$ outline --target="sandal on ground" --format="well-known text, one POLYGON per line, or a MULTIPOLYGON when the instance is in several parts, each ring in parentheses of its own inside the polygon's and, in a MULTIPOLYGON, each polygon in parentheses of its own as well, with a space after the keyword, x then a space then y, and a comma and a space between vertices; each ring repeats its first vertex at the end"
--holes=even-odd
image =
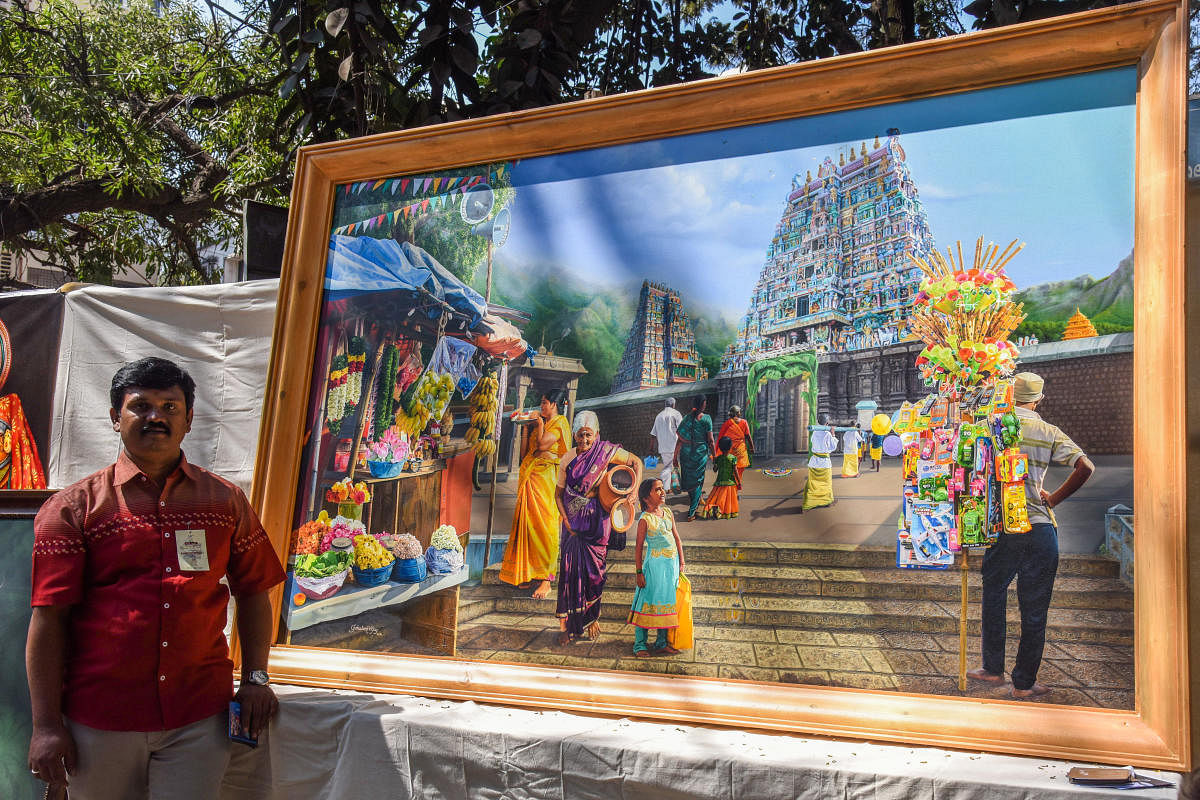
POLYGON ((634 652, 634 656, 638 658, 649 658, 652 654, 647 650, 640 650, 634 652))
POLYGON ((656 653, 668 656, 672 656, 680 654, 681 651, 670 645, 666 645, 656 649, 656 653))
POLYGON ((1011 693, 1012 697, 1020 699, 1035 697, 1039 697, 1047 694, 1051 691, 1047 686, 1035 682, 1029 689, 1020 689, 1014 686, 1011 693))
POLYGON ((567 631, 560 631, 557 638, 558 645, 565 646, 571 643, 572 639, 570 635, 567 631))
POLYGON ((999 674, 993 673, 981 667, 967 671, 966 675, 969 679, 997 685, 1004 683, 1005 679, 1003 674, 999 674))

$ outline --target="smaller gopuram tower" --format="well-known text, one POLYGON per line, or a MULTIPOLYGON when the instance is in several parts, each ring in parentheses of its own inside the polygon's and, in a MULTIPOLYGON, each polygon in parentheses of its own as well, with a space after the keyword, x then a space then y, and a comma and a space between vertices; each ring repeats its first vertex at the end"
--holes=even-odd
POLYGON ((707 379, 707 372, 701 365, 690 320, 677 293, 665 286, 645 280, 642 285, 634 320, 619 367, 614 378, 611 392, 615 393, 676 383, 686 383, 707 379))

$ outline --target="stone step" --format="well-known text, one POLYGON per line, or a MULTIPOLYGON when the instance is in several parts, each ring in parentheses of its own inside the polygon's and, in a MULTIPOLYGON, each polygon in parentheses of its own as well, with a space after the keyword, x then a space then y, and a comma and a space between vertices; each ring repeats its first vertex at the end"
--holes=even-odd
MULTIPOLYGON (((740 594, 695 592, 693 596, 693 620, 698 625, 724 625, 778 628, 879 632, 957 633, 959 603, 929 600, 862 598, 799 597, 744 593, 740 594)), ((1130 611, 1052 606, 1049 613, 1048 637, 1067 642, 1128 645, 1132 643, 1133 615, 1130 611)), ((491 602, 491 612, 536 615, 548 620, 554 620, 556 602, 553 597, 536 600, 509 587, 480 585, 463 591, 464 602, 491 602)), ((601 608, 601 618, 611 622, 624 622, 634 595, 630 589, 612 589, 605 592, 601 608)), ((978 636, 980 625, 980 609, 978 601, 968 605, 968 633, 978 636)), ((1016 631, 1020 617, 1016 602, 1009 602, 1007 609, 1009 623, 1016 631)))
MULTIPOLYGON (((961 574, 959 570, 910 570, 894 568, 855 568, 733 564, 700 561, 688 563, 687 572, 696 592, 773 594, 799 597, 814 596, 954 602, 960 598, 961 574)), ((1111 577, 1060 575, 1055 582, 1053 604, 1060 607, 1110 609, 1128 611, 1133 609, 1132 592, 1118 580, 1111 577)), ((634 564, 630 561, 610 562, 607 586, 612 589, 632 589, 635 583, 634 564)), ((978 602, 981 592, 981 576, 976 569, 968 574, 968 598, 978 602)), ((504 586, 498 577, 498 568, 490 567, 483 575, 483 585, 504 586)), ((1010 602, 1016 602, 1016 581, 1009 589, 1010 602)))
MULTIPOLYGON (((684 545, 687 563, 712 563, 823 567, 854 569, 889 569, 897 571, 895 547, 865 547, 853 545, 801 543, 774 543, 731 541, 708 541, 688 542, 685 538, 684 545)), ((1059 575, 1115 578, 1119 576, 1119 563, 1114 559, 1096 554, 1062 553, 1060 557, 1059 575)), ((608 559, 610 564, 633 561, 635 553, 634 541, 631 536, 628 545, 623 551, 609 551, 608 559)), ((982 549, 971 552, 970 562, 976 570, 982 559, 982 549)))
MULTIPOLYGON (((459 625, 458 652, 461 657, 507 662, 643 671, 706 677, 776 681, 989 698, 1007 698, 1008 685, 998 687, 970 682, 966 692, 958 691, 959 643, 958 634, 786 628, 746 625, 708 625, 696 623, 694 648, 674 657, 639 659, 632 657, 633 627, 618 621, 604 621, 599 640, 563 645, 558 642, 557 620, 540 614, 494 612, 459 625)), ((1133 658, 1131 646, 1079 643, 1055 639, 1055 630, 1050 630, 1038 680, 1053 689, 1047 702, 1126 709, 1133 708, 1133 658)), ((967 641, 967 665, 976 666, 979 660, 979 638, 975 635, 967 641)), ((1018 643, 1015 628, 1009 628, 1006 663, 1011 663, 1018 643)))

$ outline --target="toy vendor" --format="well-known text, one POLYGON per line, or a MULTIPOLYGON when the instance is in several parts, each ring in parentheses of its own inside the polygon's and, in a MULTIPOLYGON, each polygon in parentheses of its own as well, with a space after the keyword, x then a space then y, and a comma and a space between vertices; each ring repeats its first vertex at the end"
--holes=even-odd
POLYGON ((1012 696, 1019 699, 1044 695, 1050 690, 1036 681, 1044 647, 1048 611, 1059 559, 1057 526, 1053 509, 1077 491, 1094 473, 1094 465, 1081 450, 1061 429, 1043 420, 1035 410, 1043 397, 1044 379, 1030 371, 1015 375, 1013 397, 1021 429, 1019 450, 1027 456, 1028 468, 1024 481, 1030 532, 1021 534, 1001 532, 996 543, 985 552, 982 568, 982 666, 966 673, 975 680, 998 685, 1004 682, 1007 590, 1015 576, 1021 616, 1020 642, 1011 674, 1012 696), (1057 489, 1049 493, 1042 487, 1047 468, 1051 464, 1070 465, 1074 469, 1057 489))

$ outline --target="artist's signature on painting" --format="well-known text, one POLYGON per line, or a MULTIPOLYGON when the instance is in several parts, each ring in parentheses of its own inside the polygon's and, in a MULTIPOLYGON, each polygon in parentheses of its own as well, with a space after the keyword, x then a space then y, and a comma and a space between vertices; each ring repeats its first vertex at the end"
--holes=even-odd
POLYGON ((360 624, 352 624, 349 629, 351 633, 362 633, 372 637, 382 637, 383 633, 377 626, 360 624))

